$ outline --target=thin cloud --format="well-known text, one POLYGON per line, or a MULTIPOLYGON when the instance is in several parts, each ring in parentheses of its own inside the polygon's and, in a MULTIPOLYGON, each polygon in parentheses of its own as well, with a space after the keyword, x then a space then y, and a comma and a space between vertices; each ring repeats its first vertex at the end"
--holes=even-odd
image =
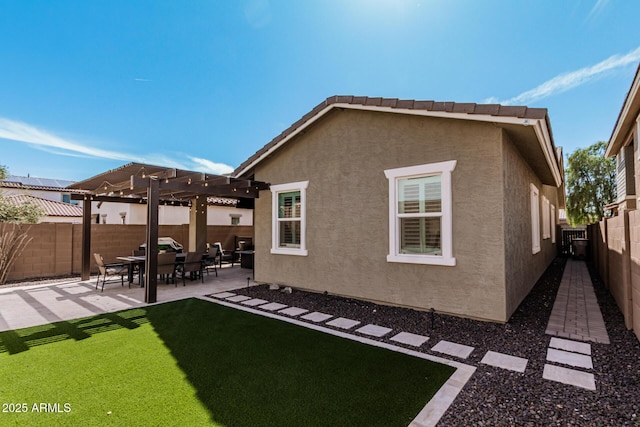
POLYGON ((92 157, 104 158, 116 160, 129 160, 132 156, 128 154, 82 145, 59 137, 30 125, 25 123, 0 117, 0 139, 5 139, 32 144, 39 146, 53 148, 70 152, 70 154, 83 154, 92 157))
POLYGON ((545 98, 565 92, 569 90, 587 83, 599 77, 602 77, 605 73, 640 61, 640 46, 634 50, 624 55, 614 55, 594 65, 582 68, 578 70, 559 75, 530 90, 526 91, 515 97, 501 102, 504 105, 527 105, 545 98))
POLYGON ((153 81, 149 79, 139 78, 134 78, 134 81, 143 82, 151 82, 153 81))
POLYGON ((598 15, 602 12, 609 2, 611 0, 597 0, 596 4, 593 7, 590 11, 585 21, 589 21, 598 15))
POLYGON ((49 152, 53 154, 74 157, 99 158, 129 162, 138 162, 186 170, 194 170, 216 174, 227 174, 232 172, 235 168, 222 163, 217 163, 207 159, 189 156, 185 160, 175 156, 153 153, 142 156, 128 153, 106 150, 81 144, 58 136, 25 123, 0 117, 0 139, 4 139, 28 144, 37 149, 49 152))
POLYGON ((201 172, 205 172, 222 175, 229 174, 233 172, 234 168, 226 164, 213 162, 207 159, 200 158, 189 156, 189 159, 193 162, 195 166, 193 169, 201 172))

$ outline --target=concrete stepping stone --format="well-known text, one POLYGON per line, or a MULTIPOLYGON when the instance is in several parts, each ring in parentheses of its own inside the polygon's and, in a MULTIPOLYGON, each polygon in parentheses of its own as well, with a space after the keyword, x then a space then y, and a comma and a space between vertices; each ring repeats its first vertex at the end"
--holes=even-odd
POLYGON ((474 349, 474 347, 464 345, 443 340, 430 349, 433 351, 464 359, 468 358, 474 349))
POLYGON ((592 357, 581 354, 568 352, 552 348, 547 348, 547 355, 546 359, 551 362, 559 363, 576 367, 579 367, 587 369, 593 369, 592 357))
POLYGON ((319 312, 313 312, 311 313, 310 313, 300 317, 301 318, 307 320, 318 323, 322 322, 334 316, 332 316, 332 315, 319 312))
POLYGON ((258 306, 266 303, 269 301, 265 300, 256 298, 254 299, 252 299, 241 302, 243 305, 252 306, 258 306))
POLYGON ((579 342, 558 338, 553 337, 550 342, 549 347, 576 353, 579 353, 587 355, 591 355, 591 345, 588 343, 579 342))
POLYGON ((251 297, 240 295, 235 296, 226 298, 227 301, 238 302, 246 301, 251 299, 251 297))
POLYGON ((229 292, 222 292, 220 293, 219 293, 211 295, 213 297, 223 299, 231 297, 236 295, 236 294, 229 292))
POLYGON ((429 337, 421 335, 404 332, 401 332, 389 339, 397 342, 416 347, 419 347, 429 340, 429 337))
POLYGON ((279 313, 294 317, 304 313, 308 312, 308 310, 302 308, 294 307, 290 307, 279 311, 277 312, 279 313))
POLYGON ((517 372, 525 372, 528 363, 528 359, 514 356, 492 351, 488 351, 483 358, 480 363, 481 363, 500 368, 517 372))
POLYGON ((387 334, 393 329, 371 324, 361 327, 355 331, 363 334, 377 337, 381 337, 387 334))
POLYGON ((553 365, 545 364, 543 372, 543 378, 549 380, 571 385, 589 390, 596 390, 595 379, 593 374, 553 365))
POLYGON ((325 324, 335 327, 343 329, 350 329, 361 323, 360 321, 340 317, 340 318, 335 319, 328 322, 325 324))
POLYGON ((260 308, 265 310, 272 311, 280 310, 286 307, 287 307, 287 305, 278 303, 270 303, 268 304, 267 304, 260 306, 260 308))

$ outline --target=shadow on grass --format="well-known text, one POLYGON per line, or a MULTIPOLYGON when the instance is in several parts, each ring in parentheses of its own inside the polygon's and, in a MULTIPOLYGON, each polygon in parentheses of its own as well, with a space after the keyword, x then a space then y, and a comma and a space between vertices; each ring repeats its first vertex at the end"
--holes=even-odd
POLYGON ((178 304, 164 304, 147 308, 147 317, 197 392, 198 398, 209 410, 213 421, 228 427, 239 426, 297 426, 326 425, 407 426, 455 370, 451 367, 345 339, 294 325, 191 298, 178 304))
POLYGON ((95 334, 123 328, 134 329, 147 322, 145 309, 133 309, 116 313, 109 313, 71 321, 62 321, 40 326, 23 329, 0 332, 0 353, 17 354, 28 350, 32 347, 69 339, 79 341, 89 338, 95 334))

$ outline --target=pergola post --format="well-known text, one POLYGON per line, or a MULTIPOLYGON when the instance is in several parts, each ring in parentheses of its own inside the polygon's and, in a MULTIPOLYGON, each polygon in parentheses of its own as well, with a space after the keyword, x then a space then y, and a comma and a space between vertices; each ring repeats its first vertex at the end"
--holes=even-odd
POLYGON ((83 200, 83 210, 82 233, 81 271, 81 280, 86 281, 90 279, 91 247, 91 196, 85 196, 83 200))
POLYGON ((192 205, 190 209, 189 236, 188 252, 194 252, 203 253, 206 251, 207 235, 207 196, 197 196, 192 201, 192 205))
POLYGON ((147 192, 147 206, 146 249, 145 254, 146 258, 145 265, 145 302, 154 304, 157 300, 157 269, 158 247, 158 217, 159 195, 159 184, 158 179, 154 177, 150 177, 147 192))

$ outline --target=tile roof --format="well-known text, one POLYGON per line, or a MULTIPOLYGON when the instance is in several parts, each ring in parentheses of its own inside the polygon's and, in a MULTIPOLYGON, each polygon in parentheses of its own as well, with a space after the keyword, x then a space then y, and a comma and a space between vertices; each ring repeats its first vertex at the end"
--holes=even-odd
POLYGON ((82 217, 82 212, 83 210, 81 206, 72 204, 49 200, 25 194, 20 195, 11 195, 4 197, 7 201, 15 206, 18 206, 27 203, 31 203, 41 207, 45 212, 47 216, 76 217, 82 217))
POLYGON ((480 115, 502 117, 510 117, 537 120, 547 118, 547 108, 529 108, 525 106, 505 106, 498 104, 487 104, 444 102, 439 102, 428 100, 403 100, 395 98, 370 97, 358 96, 344 96, 336 95, 328 98, 319 104, 244 162, 233 172, 233 176, 237 176, 268 151, 323 111, 333 105, 344 105, 356 108, 362 106, 386 111, 395 109, 402 110, 418 110, 456 114, 480 115))

